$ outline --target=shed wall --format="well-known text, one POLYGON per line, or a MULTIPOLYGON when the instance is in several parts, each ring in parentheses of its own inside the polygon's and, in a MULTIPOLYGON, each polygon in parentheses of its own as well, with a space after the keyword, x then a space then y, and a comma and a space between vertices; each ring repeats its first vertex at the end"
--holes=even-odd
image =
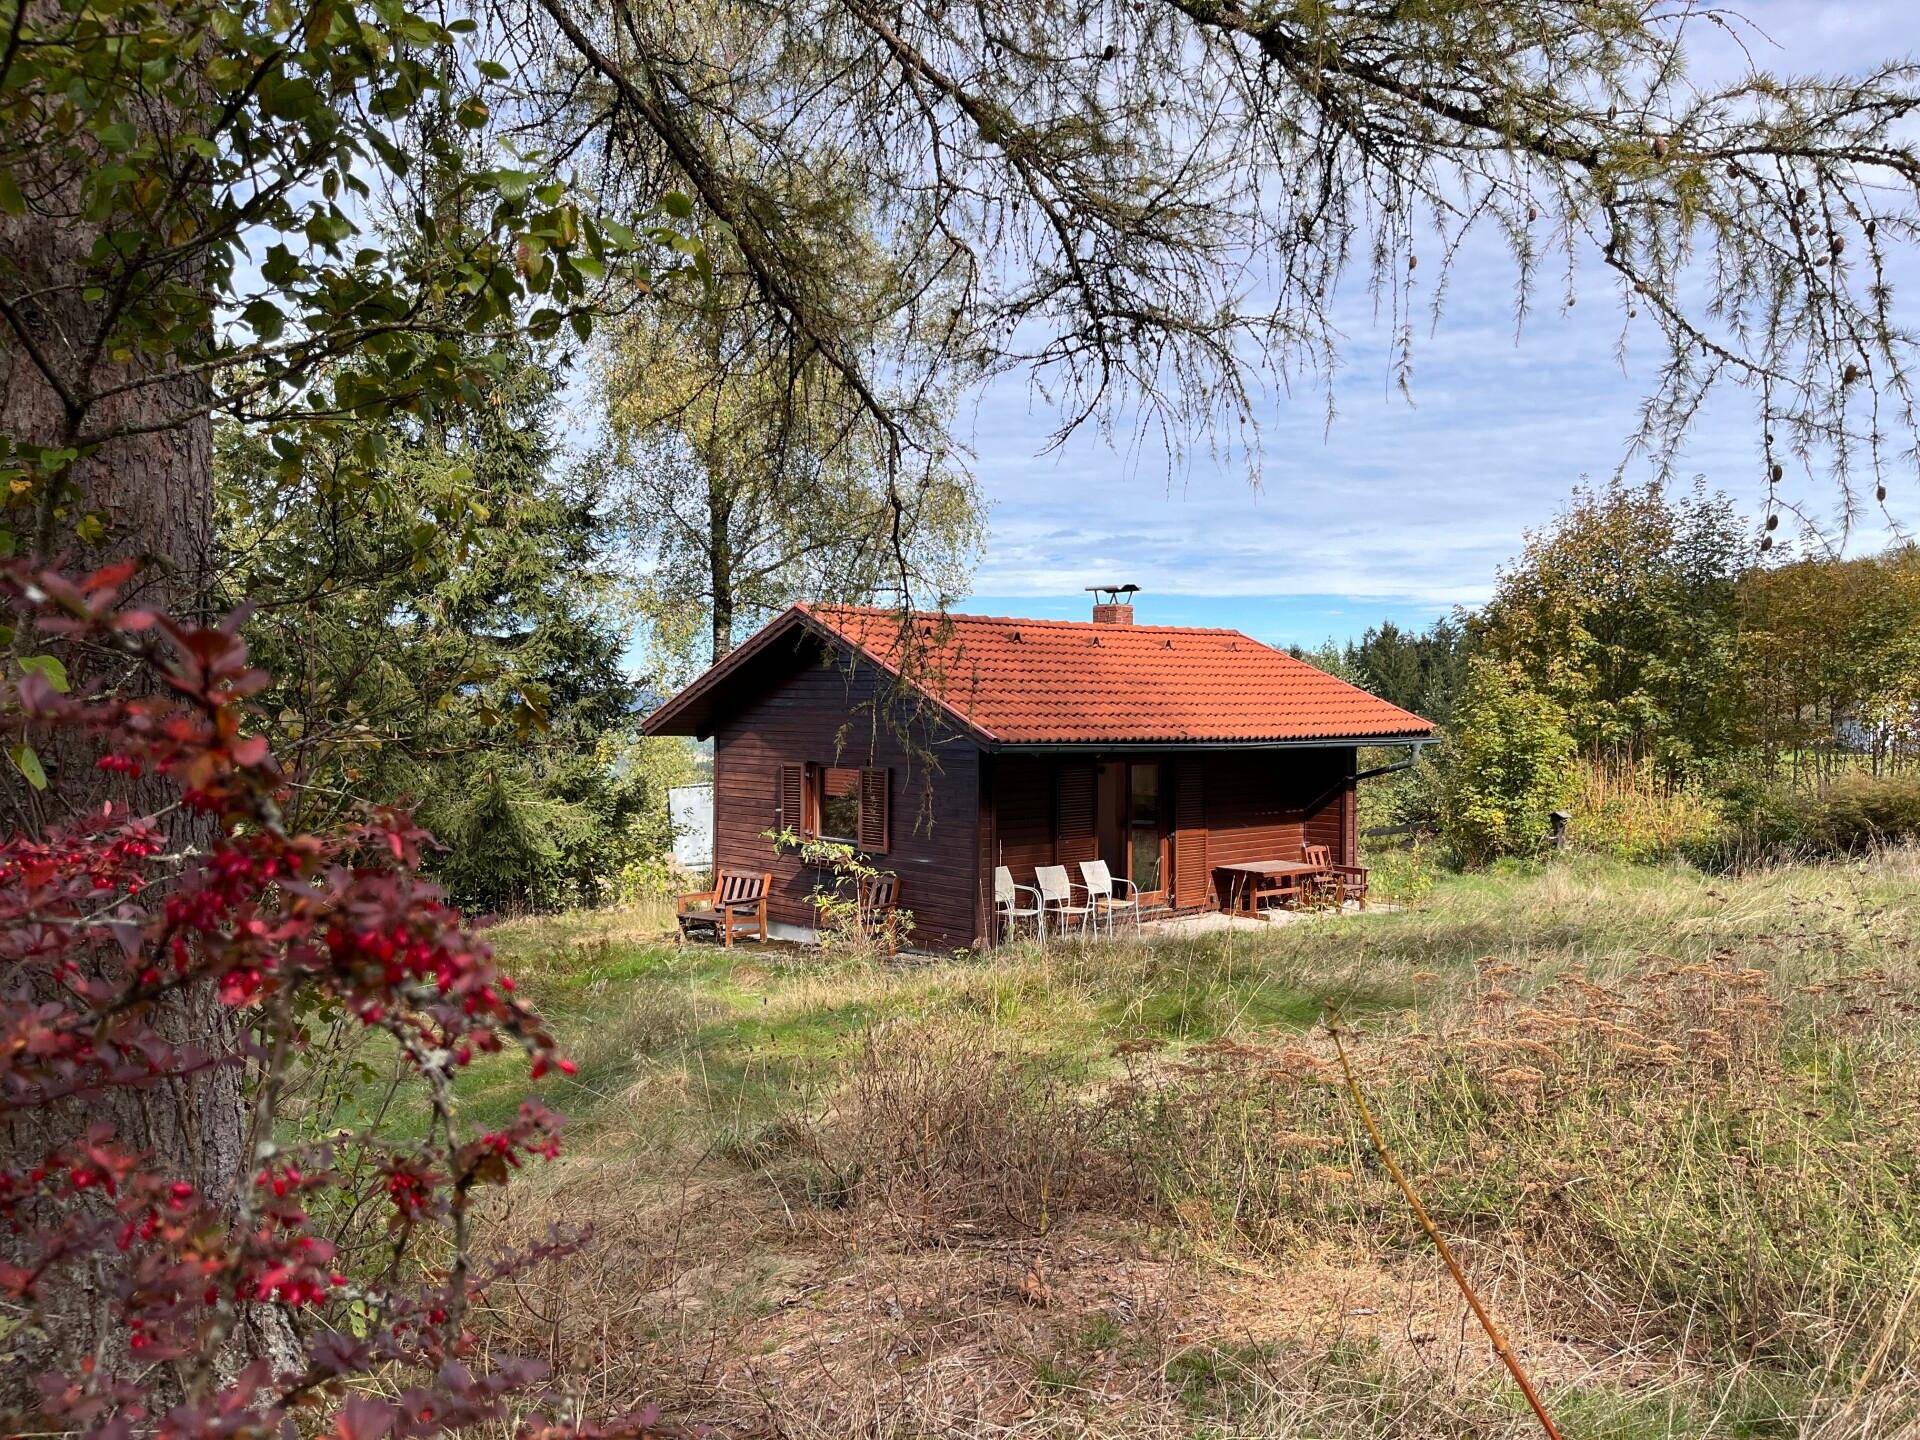
POLYGON ((947 949, 971 944, 977 933, 978 891, 979 751, 970 741, 950 733, 930 733, 923 721, 912 721, 913 748, 931 751, 938 769, 910 751, 892 723, 873 724, 878 685, 872 669, 802 660, 727 719, 714 734, 715 866, 774 873, 768 919, 808 927, 817 921, 810 895, 828 878, 790 853, 778 853, 766 834, 775 824, 780 767, 784 764, 882 766, 890 772, 890 847, 875 863, 902 878, 902 904, 914 917, 911 945, 947 949))
MULTIPOLYGON (((1356 847, 1354 812, 1355 751, 1351 746, 1271 750, 1209 751, 1129 756, 1135 760, 1159 759, 1168 793, 1163 800, 1176 907, 1191 909, 1210 902, 1212 867, 1275 858, 1298 858, 1303 843, 1327 844, 1337 863, 1354 863, 1356 847)), ((1085 779, 1099 757, 993 756, 988 794, 992 815, 980 871, 990 882, 992 865, 1007 865, 1018 884, 1032 885, 1035 866, 1086 859, 1086 838, 1076 809, 1085 779)))

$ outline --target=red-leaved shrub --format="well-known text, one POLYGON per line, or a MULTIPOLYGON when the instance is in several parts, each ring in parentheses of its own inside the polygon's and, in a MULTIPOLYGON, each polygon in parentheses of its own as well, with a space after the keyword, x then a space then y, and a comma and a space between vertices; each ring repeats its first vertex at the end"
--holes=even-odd
MULTIPOLYGON (((86 751, 143 797, 163 783, 181 809, 171 824, 113 802, 0 843, 0 1354, 9 1402, 0 1404, 0 1433, 57 1430, 79 1435, 290 1436, 329 1421, 341 1440, 417 1437, 504 1418, 531 1434, 636 1434, 660 1428, 649 1413, 594 1427, 542 1419, 539 1367, 477 1358, 463 1316, 487 1285, 578 1242, 558 1234, 534 1251, 485 1259, 469 1254, 466 1217, 479 1186, 501 1183, 528 1157, 556 1153, 558 1118, 531 1099, 503 1129, 464 1135, 452 1099, 452 1077, 477 1054, 519 1046, 534 1076, 569 1065, 482 942, 419 873, 424 835, 399 813, 377 810, 334 834, 288 833, 278 803, 285 781, 263 741, 246 733, 247 700, 264 685, 233 625, 200 629, 118 603, 132 567, 116 565, 77 582, 18 569, 4 580, 16 623, 56 635, 68 656, 115 656, 137 680, 117 693, 67 680, 64 665, 28 662, 0 693, 9 746, 50 746, 67 761, 86 751), (305 1034, 297 1015, 320 1005, 385 1034, 433 1099, 429 1136, 397 1142, 375 1130, 297 1146, 275 1143, 276 1105, 305 1034), (116 1105, 223 1067, 243 1067, 254 1136, 227 1194, 209 1194, 179 1155, 138 1153, 115 1132, 116 1105), (377 1276, 346 1275, 308 1210, 322 1190, 371 1182, 392 1240, 377 1276), (166 1019, 192 995, 235 1022, 190 1035, 166 1019), (243 1340, 264 1316, 285 1340, 267 1356, 243 1340), (168 830, 208 837, 183 848, 168 830), (353 1382, 378 1375, 378 1395, 353 1382)), ((24 775, 39 770, 38 750, 15 752, 24 775)))

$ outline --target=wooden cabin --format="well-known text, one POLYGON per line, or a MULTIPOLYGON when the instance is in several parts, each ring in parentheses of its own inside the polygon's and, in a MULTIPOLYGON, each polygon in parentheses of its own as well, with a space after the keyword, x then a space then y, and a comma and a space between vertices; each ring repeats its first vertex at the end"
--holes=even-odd
POLYGON ((1429 722, 1237 631, 1134 624, 1132 604, 1103 603, 1082 623, 798 604, 781 614, 646 719, 647 734, 711 737, 714 744, 714 865, 774 875, 768 916, 777 933, 807 932, 815 919, 810 897, 822 878, 768 838, 778 829, 845 840, 900 877, 917 948, 953 950, 991 937, 993 868, 1005 864, 1027 886, 1037 865, 1101 859, 1138 885, 1149 907, 1189 911, 1219 904, 1214 874, 1219 866, 1300 855, 1303 843, 1328 845, 1336 863, 1354 864, 1357 747, 1413 744, 1432 737, 1429 722))

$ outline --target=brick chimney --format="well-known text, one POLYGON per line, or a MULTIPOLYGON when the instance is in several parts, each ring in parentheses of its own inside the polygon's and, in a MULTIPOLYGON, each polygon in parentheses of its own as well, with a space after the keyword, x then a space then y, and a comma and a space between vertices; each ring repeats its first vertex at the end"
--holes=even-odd
POLYGON ((1096 596, 1092 611, 1093 623, 1111 625, 1133 625, 1135 611, 1131 600, 1140 588, 1135 584, 1090 586, 1086 588, 1096 596))

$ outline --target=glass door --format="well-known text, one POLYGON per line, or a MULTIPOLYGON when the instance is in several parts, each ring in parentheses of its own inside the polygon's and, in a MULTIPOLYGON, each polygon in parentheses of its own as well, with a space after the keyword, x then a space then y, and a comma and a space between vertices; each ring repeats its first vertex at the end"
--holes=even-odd
POLYGON ((1128 765, 1127 828, 1127 876, 1138 888, 1144 900, 1158 901, 1164 895, 1164 836, 1162 822, 1160 767, 1157 763, 1138 763, 1128 765))

